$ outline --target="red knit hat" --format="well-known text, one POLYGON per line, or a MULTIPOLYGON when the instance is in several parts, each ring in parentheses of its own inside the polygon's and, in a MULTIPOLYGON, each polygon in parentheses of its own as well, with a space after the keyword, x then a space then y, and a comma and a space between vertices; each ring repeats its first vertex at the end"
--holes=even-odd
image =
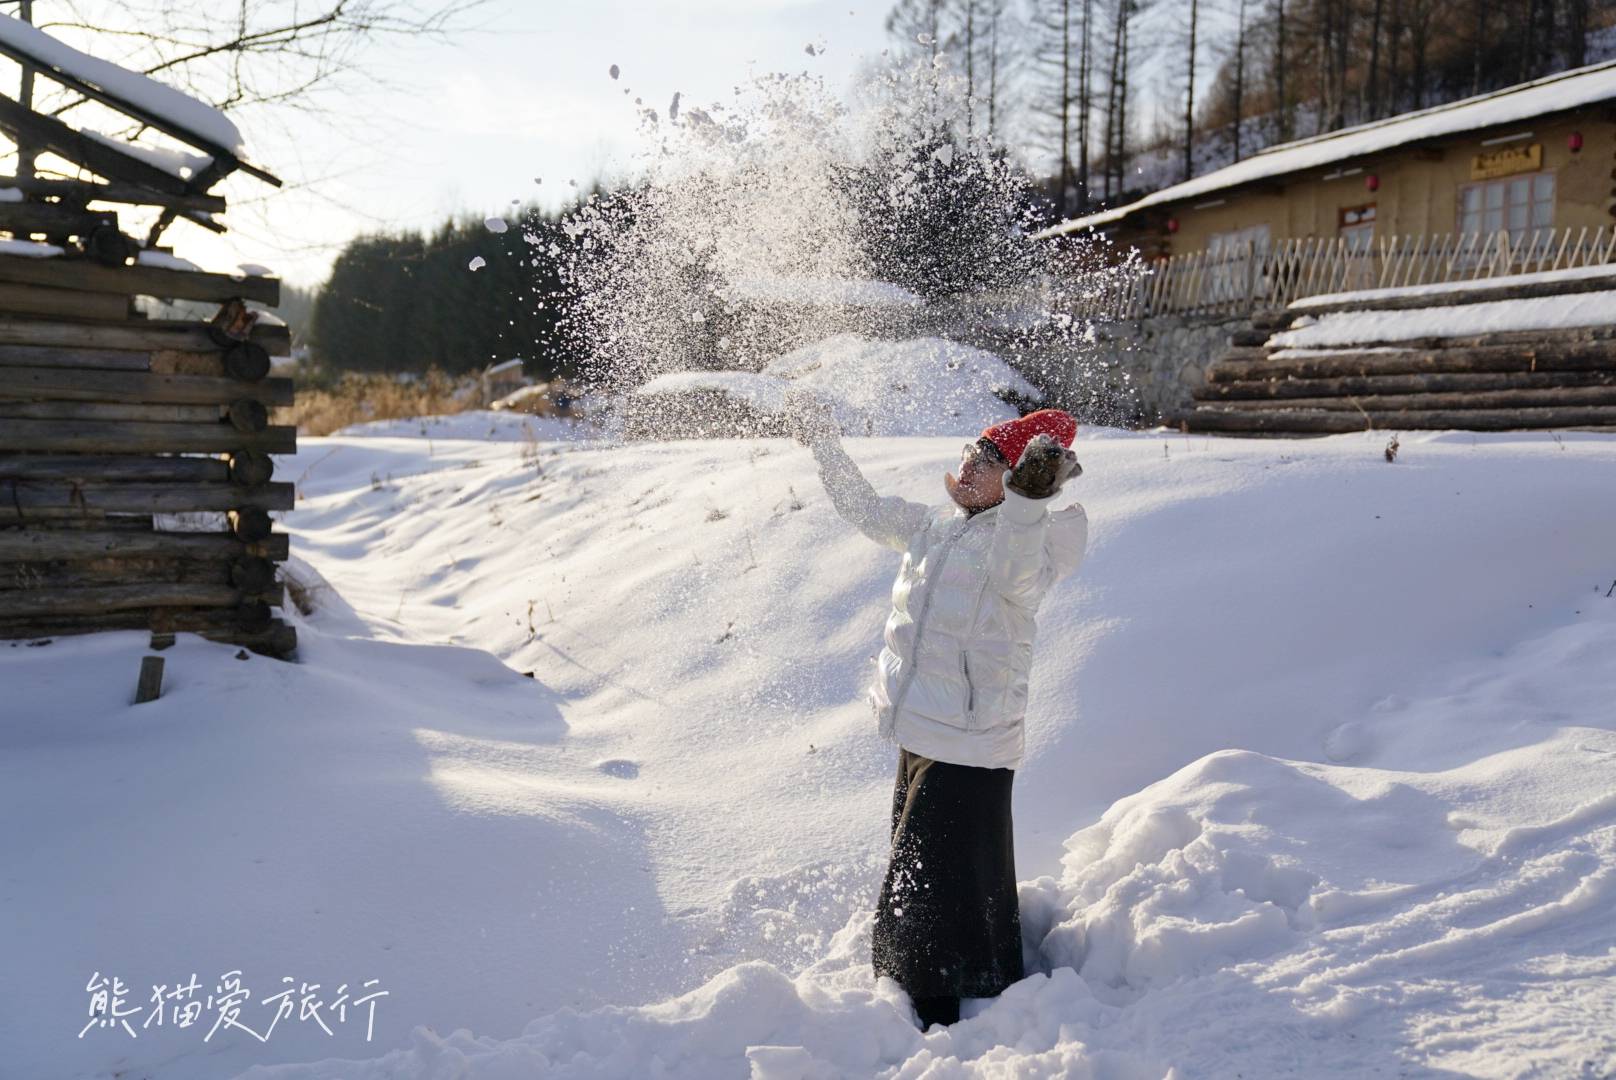
POLYGON ((1049 434, 1063 446, 1069 448, 1074 440, 1078 426, 1073 417, 1059 409, 1046 408, 1035 411, 1017 419, 991 426, 983 431, 982 436, 993 443, 1012 467, 1018 462, 1028 443, 1038 434, 1049 434))

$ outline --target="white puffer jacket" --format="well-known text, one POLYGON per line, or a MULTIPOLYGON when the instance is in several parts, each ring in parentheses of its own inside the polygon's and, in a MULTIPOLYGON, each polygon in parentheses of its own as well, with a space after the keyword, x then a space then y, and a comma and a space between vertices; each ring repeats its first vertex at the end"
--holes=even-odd
POLYGON ((892 496, 879 497, 833 435, 816 440, 812 448, 825 486, 838 513, 872 540, 904 553, 869 696, 884 734, 912 752, 935 760, 982 767, 1018 768, 1024 752, 1023 727, 1038 605, 1053 583, 1077 569, 1086 551, 1087 519, 1080 504, 1049 512, 1053 498, 1033 501, 1007 489, 1002 504, 971 516, 952 503, 931 507, 892 496))

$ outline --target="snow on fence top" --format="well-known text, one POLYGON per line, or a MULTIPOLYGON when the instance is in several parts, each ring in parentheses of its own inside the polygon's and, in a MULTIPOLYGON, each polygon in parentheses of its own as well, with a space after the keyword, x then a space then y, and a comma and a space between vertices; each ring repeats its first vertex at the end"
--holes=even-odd
POLYGON ((51 74, 71 78, 165 121, 176 137, 190 136, 199 147, 221 150, 237 157, 245 156, 245 146, 237 126, 221 112, 168 85, 81 52, 61 42, 17 17, 0 16, 0 51, 51 74))
POLYGON ((1045 238, 1112 223, 1153 205, 1176 202, 1243 184, 1331 164, 1421 141, 1530 119, 1616 98, 1616 61, 1607 61, 1463 100, 1270 147, 1240 162, 1155 192, 1133 203, 1059 223, 1034 236, 1045 238))

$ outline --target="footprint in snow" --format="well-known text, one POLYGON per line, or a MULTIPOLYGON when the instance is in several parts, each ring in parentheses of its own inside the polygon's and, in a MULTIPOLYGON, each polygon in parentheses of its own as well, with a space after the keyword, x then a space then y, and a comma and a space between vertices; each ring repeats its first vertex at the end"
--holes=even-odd
POLYGON ((639 774, 639 763, 626 759, 612 758, 602 760, 595 763, 595 768, 608 775, 623 779, 635 779, 639 774))

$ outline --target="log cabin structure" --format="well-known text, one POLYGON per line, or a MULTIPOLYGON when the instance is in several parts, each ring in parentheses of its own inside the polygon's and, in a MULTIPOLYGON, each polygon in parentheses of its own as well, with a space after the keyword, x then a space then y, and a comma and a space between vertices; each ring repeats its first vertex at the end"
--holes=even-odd
POLYGON ((23 80, 17 97, 0 95, 0 132, 17 146, 16 176, 0 177, 0 405, 0 640, 120 629, 150 630, 155 638, 185 631, 286 659, 294 653, 297 634, 274 613, 285 594, 275 566, 289 556, 287 535, 275 532, 269 512, 293 507, 293 484, 274 481, 274 455, 295 452, 295 427, 269 424, 269 409, 293 403, 292 380, 270 376, 271 356, 290 352, 289 329, 260 309, 279 303, 279 281, 266 275, 204 273, 157 246, 166 229, 182 220, 219 233, 226 200, 211 189, 237 171, 278 187, 280 180, 248 160, 238 132, 225 116, 165 85, 70 48, 19 19, 0 15, 0 54, 20 64, 23 80), (171 150, 109 138, 33 108, 34 83, 41 77, 183 147, 171 150), (140 298, 209 305, 205 319, 148 318, 140 298), (153 220, 138 237, 126 221, 127 207, 153 220))

